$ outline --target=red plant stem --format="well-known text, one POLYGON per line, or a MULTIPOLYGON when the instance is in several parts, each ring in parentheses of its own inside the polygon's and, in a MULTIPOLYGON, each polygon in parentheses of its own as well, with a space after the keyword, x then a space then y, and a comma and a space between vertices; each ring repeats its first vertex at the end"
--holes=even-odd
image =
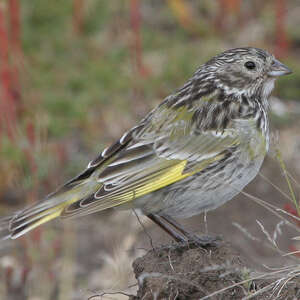
POLYGON ((20 19, 20 5, 19 0, 9 0, 8 3, 9 7, 8 8, 9 12, 10 28, 10 38, 12 50, 15 53, 19 53, 21 52, 21 48, 20 31, 21 33, 20 26, 21 26, 20 19))
POLYGON ((276 19, 275 32, 276 38, 275 55, 280 58, 285 57, 287 54, 289 45, 285 26, 286 16, 286 0, 276 0, 276 19))
POLYGON ((2 10, 0 7, 0 81, 2 92, 2 97, 0 104, 1 114, 0 125, 2 133, 6 129, 8 135, 11 140, 14 140, 14 136, 16 120, 16 107, 13 94, 12 83, 13 78, 9 63, 9 42, 6 28, 4 15, 2 10))
MULTIPOLYGON (((295 207, 288 203, 289 204, 285 204, 284 209, 287 212, 292 215, 296 216, 298 219, 300 216, 298 214, 297 209, 296 211, 295 207)), ((293 219, 293 221, 298 225, 296 226, 300 227, 300 221, 298 220, 293 219)))
POLYGON ((219 5, 218 12, 216 16, 215 23, 214 21, 215 25, 216 31, 220 33, 221 31, 221 33, 225 31, 225 27, 226 27, 225 21, 228 11, 227 12, 227 7, 226 0, 219 0, 219 5))
MULTIPOLYGON (((20 4, 19 0, 9 0, 10 32, 10 44, 11 52, 14 57, 21 58, 23 57, 22 51, 21 40, 21 19, 20 4)), ((22 108, 21 97, 21 88, 19 80, 19 65, 17 66, 14 59, 12 61, 12 65, 11 69, 13 81, 12 84, 13 84, 12 88, 14 100, 16 105, 16 114, 20 113, 22 108)))
POLYGON ((226 0, 227 10, 231 12, 231 13, 238 14, 240 12, 241 4, 241 0, 226 0))
POLYGON ((142 59, 141 32, 140 34, 141 23, 140 2, 140 0, 131 0, 130 3, 130 14, 131 28, 133 33, 133 37, 132 50, 133 56, 138 73, 143 76, 147 76, 149 74, 143 64, 142 59))
POLYGON ((73 28, 75 33, 77 34, 81 34, 83 30, 83 15, 84 1, 82 0, 73 0, 73 28))
POLYGON ((241 0, 219 0, 219 12, 216 17, 215 26, 216 30, 221 33, 225 31, 227 26, 226 22, 228 15, 236 15, 239 22, 240 23, 242 23, 240 19, 241 5, 241 0))

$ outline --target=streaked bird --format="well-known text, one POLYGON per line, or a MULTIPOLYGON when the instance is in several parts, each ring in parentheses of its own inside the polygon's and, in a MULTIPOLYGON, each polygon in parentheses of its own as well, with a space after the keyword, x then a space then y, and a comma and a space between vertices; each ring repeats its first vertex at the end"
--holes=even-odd
POLYGON ((58 217, 66 217, 82 216, 114 207, 122 209, 139 209, 178 241, 185 241, 191 237, 173 218, 186 218, 218 207, 238 194, 258 174, 269 145, 268 99, 278 76, 290 74, 291 70, 266 51, 256 48, 247 47, 228 50, 216 56, 201 66, 183 86, 168 97, 133 128, 128 131, 115 143, 103 151, 100 155, 90 162, 85 170, 42 201, 18 212, 11 216, 0 219, 0 237, 15 239, 40 225, 58 217))

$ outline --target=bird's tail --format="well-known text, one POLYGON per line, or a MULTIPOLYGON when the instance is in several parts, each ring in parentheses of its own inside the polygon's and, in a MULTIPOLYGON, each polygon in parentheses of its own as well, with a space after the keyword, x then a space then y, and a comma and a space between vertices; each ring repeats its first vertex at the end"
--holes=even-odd
POLYGON ((60 216, 67 207, 73 203, 82 199, 92 196, 101 186, 101 184, 95 180, 90 178, 88 179, 73 183, 65 186, 56 192, 48 196, 45 200, 18 212, 10 217, 5 217, 0 219, 0 239, 15 239, 21 236, 31 230, 47 222, 60 216))

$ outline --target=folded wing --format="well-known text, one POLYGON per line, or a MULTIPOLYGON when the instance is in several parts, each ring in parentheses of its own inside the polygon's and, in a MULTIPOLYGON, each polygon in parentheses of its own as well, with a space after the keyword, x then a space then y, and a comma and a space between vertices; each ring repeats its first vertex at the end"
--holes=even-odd
POLYGON ((238 137, 231 128, 219 130, 213 129, 200 132, 192 120, 193 110, 174 109, 164 106, 153 112, 151 118, 144 120, 144 124, 132 133, 132 139, 127 146, 111 159, 104 168, 99 171, 96 177, 98 181, 102 186, 94 195, 76 202, 64 208, 62 216, 67 217, 90 214, 90 213, 121 205, 169 185, 201 171, 213 163, 224 158, 228 151, 239 143, 238 137))

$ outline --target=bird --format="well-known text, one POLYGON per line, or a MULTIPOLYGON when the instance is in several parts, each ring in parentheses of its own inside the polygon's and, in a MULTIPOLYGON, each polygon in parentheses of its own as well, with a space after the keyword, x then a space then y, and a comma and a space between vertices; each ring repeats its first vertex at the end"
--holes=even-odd
POLYGON ((175 219, 186 218, 215 209, 241 192, 245 186, 255 178, 259 171, 269 147, 269 97, 274 87, 275 80, 280 76, 292 73, 290 69, 268 52, 262 49, 251 47, 242 47, 227 50, 215 56, 199 67, 185 84, 167 97, 132 128, 123 134, 120 139, 105 149, 78 175, 60 187, 41 201, 0 220, 0 239, 15 239, 50 220, 60 217, 65 218, 79 216, 84 216, 110 208, 139 210, 179 242, 190 240, 191 236, 175 219))

